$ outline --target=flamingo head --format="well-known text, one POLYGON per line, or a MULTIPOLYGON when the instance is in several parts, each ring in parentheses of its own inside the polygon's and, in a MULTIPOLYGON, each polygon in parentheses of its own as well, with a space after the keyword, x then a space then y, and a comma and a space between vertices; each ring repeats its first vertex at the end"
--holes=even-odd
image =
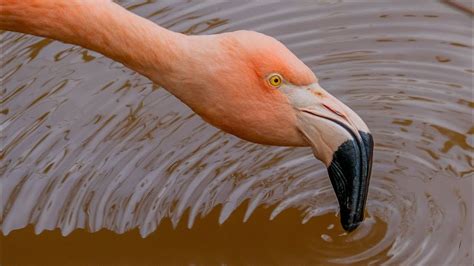
POLYGON ((363 219, 371 171, 373 142, 369 129, 360 117, 352 110, 321 87, 312 71, 281 43, 273 38, 259 33, 247 31, 239 31, 230 33, 220 34, 218 38, 203 38, 211 42, 203 42, 198 53, 193 57, 202 59, 196 64, 190 63, 185 66, 188 71, 192 71, 198 79, 190 80, 181 80, 188 87, 197 87, 185 95, 178 96, 207 121, 229 133, 250 141, 265 144, 287 146, 310 146, 316 158, 325 164, 340 207, 341 222, 344 230, 353 231, 363 219))

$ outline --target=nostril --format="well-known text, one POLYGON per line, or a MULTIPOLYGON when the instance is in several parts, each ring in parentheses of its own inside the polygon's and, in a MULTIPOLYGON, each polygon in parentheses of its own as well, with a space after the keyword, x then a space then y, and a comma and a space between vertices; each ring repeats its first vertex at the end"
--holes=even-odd
POLYGON ((345 117, 345 115, 338 111, 323 103, 323 106, 327 109, 339 116, 341 117, 345 117))
POLYGON ((319 91, 314 91, 309 88, 307 89, 315 95, 321 97, 323 97, 323 93, 319 91))

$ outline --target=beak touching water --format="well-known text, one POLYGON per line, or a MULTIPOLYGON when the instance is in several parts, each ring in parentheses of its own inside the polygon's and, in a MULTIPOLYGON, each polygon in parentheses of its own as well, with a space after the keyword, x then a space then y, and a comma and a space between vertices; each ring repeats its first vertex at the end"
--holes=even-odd
POLYGON ((367 198, 372 163, 373 139, 366 125, 358 115, 348 107, 324 90, 315 82, 309 86, 300 87, 292 86, 287 86, 282 90, 288 97, 296 112, 298 128, 312 147, 314 155, 326 165, 330 179, 339 203, 340 209, 341 224, 346 231, 352 231, 357 228, 364 218, 364 211, 367 198))

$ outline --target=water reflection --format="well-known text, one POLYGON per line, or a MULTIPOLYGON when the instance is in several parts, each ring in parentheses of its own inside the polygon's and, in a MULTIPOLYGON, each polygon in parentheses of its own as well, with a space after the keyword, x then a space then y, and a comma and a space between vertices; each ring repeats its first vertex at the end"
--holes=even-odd
MULTIPOLYGON (((135 12, 173 30, 195 34, 207 34, 240 29, 258 30, 279 38, 317 73, 323 86, 358 112, 372 130, 376 143, 374 169, 367 207, 369 217, 355 233, 347 235, 339 228, 336 202, 325 168, 313 158, 310 150, 255 145, 225 134, 206 124, 172 96, 146 79, 95 52, 40 38, 8 32, 1 32, 2 76, 0 119, 2 151, 0 219, 4 245, 4 262, 27 261, 19 256, 29 247, 30 258, 66 262, 66 244, 89 253, 94 262, 109 262, 112 256, 127 262, 151 263, 158 258, 172 263, 179 256, 181 262, 314 263, 337 264, 347 263, 432 264, 465 264, 472 261, 472 196, 473 150, 472 101, 471 18, 439 3, 431 2, 417 8, 408 3, 393 6, 386 3, 297 2, 274 4, 264 2, 226 3, 186 3, 124 1, 124 5, 135 12), (58 228, 67 238, 61 238, 58 231, 46 232, 58 228), (47 259, 53 249, 59 252, 47 259), (105 228, 115 233, 99 231, 105 228)), ((89 256, 73 257, 78 264, 89 256)))

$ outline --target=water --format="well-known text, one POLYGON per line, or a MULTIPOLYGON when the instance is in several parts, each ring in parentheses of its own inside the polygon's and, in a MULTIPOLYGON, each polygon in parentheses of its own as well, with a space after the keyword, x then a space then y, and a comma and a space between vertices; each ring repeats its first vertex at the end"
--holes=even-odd
POLYGON ((273 36, 282 41, 316 73, 323 87, 354 109, 369 124, 376 142, 366 221, 352 234, 344 233, 338 222, 336 201, 324 166, 315 160, 309 148, 268 147, 245 142, 209 126, 176 99, 143 77, 95 52, 43 38, 8 32, 1 32, 2 76, 0 118, 2 131, 1 200, 2 262, 7 263, 79 264, 84 263, 151 264, 157 261, 172 263, 236 263, 385 264, 472 265, 472 209, 474 130, 472 116, 473 109, 472 18, 465 13, 434 1, 385 3, 370 3, 329 1, 284 3, 268 2, 181 2, 169 1, 147 2, 127 1, 122 3, 130 10, 172 30, 194 34, 209 34, 244 29, 256 30, 273 36))

